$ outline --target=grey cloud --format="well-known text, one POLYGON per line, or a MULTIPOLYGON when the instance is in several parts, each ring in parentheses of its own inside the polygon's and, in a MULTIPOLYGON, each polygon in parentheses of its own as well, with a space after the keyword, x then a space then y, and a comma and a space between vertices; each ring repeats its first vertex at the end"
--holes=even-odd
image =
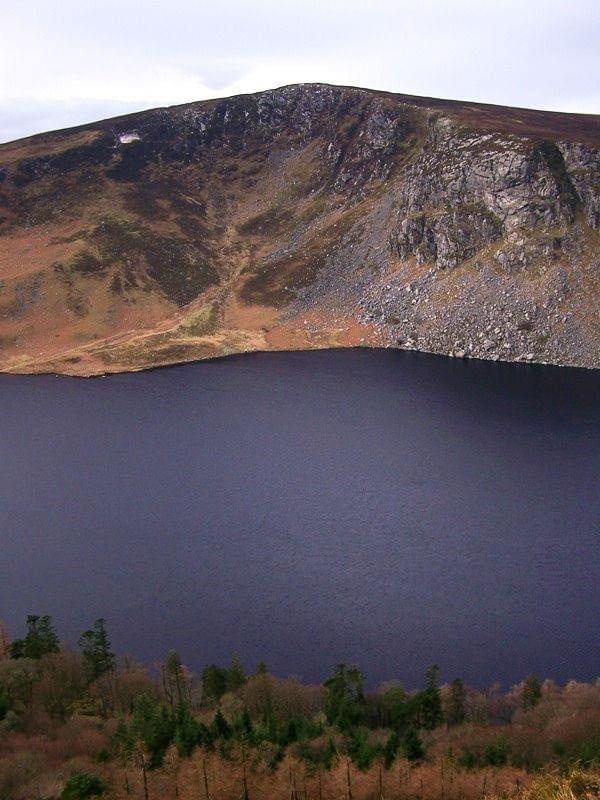
POLYGON ((0 12, 3 46, 0 52, 0 140, 140 108, 272 87, 290 81, 322 80, 417 94, 564 110, 600 111, 600 13, 597 0, 420 0, 302 0, 223 0, 220 4, 203 0, 102 0, 52 0, 30 0, 27 4, 1 3, 0 12))

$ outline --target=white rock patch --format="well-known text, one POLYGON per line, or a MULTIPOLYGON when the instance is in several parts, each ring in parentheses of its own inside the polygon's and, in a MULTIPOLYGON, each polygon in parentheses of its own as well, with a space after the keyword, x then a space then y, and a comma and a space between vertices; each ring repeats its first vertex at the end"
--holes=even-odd
POLYGON ((138 141, 142 138, 136 132, 130 132, 119 135, 119 142, 123 144, 129 144, 136 141, 138 141))

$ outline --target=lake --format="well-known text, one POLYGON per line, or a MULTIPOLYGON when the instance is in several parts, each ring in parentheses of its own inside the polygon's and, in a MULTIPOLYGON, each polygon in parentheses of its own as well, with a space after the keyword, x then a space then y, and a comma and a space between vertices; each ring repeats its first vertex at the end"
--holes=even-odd
POLYGON ((96 617, 105 616, 115 651, 130 653, 152 665, 174 646, 193 670, 213 661, 225 664, 235 650, 249 670, 262 658, 273 672, 321 682, 338 661, 359 662, 370 686, 391 677, 416 687, 426 666, 437 661, 444 679, 460 676, 477 685, 515 682, 531 671, 560 680, 595 678, 600 672, 600 372, 527 365, 455 360, 411 352, 353 349, 333 351, 255 354, 101 379, 78 379, 55 376, 0 376, 0 574, 0 614, 14 636, 22 634, 27 613, 51 613, 62 638, 71 645, 96 617))

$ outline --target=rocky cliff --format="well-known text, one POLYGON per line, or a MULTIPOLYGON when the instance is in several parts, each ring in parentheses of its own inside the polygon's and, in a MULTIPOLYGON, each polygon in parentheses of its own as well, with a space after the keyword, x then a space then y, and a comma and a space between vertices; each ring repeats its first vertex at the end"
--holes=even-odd
POLYGON ((141 368, 244 351, 362 345, 402 347, 460 356, 600 367, 600 116, 569 115, 437 100, 325 85, 298 85, 262 93, 150 111, 0 145, 0 370, 16 372, 55 371, 82 375, 141 368))

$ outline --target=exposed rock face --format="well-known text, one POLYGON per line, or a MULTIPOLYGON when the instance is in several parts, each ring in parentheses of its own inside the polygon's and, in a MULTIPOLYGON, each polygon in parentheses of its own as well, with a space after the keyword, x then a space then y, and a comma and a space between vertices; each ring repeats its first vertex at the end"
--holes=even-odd
MULTIPOLYGON (((534 144, 491 134, 477 136, 462 132, 445 119, 435 121, 429 141, 430 149, 406 172, 402 196, 401 221, 397 239, 398 255, 403 258, 414 255, 421 264, 432 260, 442 269, 456 266, 493 242, 521 230, 532 232, 536 229, 573 224, 579 202, 583 202, 588 212, 588 223, 594 225, 593 204, 598 203, 588 182, 579 196, 558 145, 548 142, 534 144)), ((592 149, 580 146, 581 157, 592 157, 592 149)))
POLYGON ((464 356, 600 367, 600 118, 455 103, 338 87, 313 85, 147 112, 0 146, 0 369, 23 372, 52 370, 80 374, 132 369, 247 350, 356 345, 399 346, 464 356))

